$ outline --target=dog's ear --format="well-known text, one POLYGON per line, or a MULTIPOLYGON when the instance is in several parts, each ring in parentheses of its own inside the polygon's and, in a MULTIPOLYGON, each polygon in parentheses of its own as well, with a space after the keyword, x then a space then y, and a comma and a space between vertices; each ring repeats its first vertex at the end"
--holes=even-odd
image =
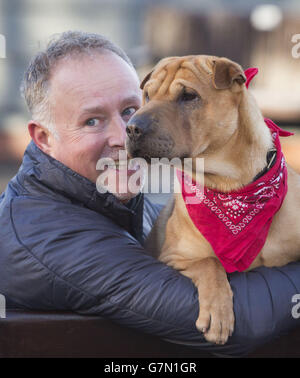
POLYGON ((235 82, 241 85, 246 82, 246 77, 242 68, 240 65, 225 58, 221 58, 213 60, 213 83, 216 89, 230 89, 235 82))
POLYGON ((152 71, 148 73, 142 81, 140 85, 140 89, 144 90, 143 89, 146 83, 150 78, 153 72, 153 69, 152 71))

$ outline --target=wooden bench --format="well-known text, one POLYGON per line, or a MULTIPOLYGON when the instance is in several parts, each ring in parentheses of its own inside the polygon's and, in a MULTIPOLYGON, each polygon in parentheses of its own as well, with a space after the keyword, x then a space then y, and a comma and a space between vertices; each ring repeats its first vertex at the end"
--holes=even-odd
MULTIPOLYGON (((213 357, 210 354, 184 346, 170 343, 153 336, 147 335, 113 323, 106 319, 96 316, 83 316, 67 312, 44 312, 13 310, 8 310, 5 319, 0 319, 0 357, 63 357, 67 358, 78 357, 127 358, 138 358, 142 357, 155 358, 190 358, 213 357)), ((252 353, 249 357, 300 357, 300 330, 299 327, 296 331, 269 344, 252 353)))

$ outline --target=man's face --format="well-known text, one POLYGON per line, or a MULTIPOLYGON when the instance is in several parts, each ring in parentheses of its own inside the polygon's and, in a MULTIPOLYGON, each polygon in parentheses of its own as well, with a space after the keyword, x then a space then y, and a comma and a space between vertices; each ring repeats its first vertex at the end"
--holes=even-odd
MULTIPOLYGON (((97 161, 101 158, 108 157, 118 161, 119 150, 125 150, 126 124, 130 118, 141 105, 141 92, 138 78, 135 72, 125 61, 115 54, 109 52, 102 54, 96 53, 91 56, 82 55, 61 61, 52 73, 50 84, 50 103, 53 122, 57 131, 59 138, 52 138, 50 155, 81 175, 96 183, 100 172, 96 170, 97 161)), ((128 189, 128 193, 113 193, 122 200, 127 200, 133 196, 128 189)), ((120 180, 119 170, 108 169, 120 180)), ((134 169, 127 171, 129 177, 134 173, 134 169)))

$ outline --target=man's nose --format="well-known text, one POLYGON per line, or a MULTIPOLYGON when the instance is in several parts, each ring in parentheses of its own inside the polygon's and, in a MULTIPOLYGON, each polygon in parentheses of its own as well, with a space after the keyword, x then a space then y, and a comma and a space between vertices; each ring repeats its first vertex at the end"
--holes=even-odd
POLYGON ((131 140, 137 140, 142 136, 147 134, 151 131, 153 120, 147 115, 136 115, 138 116, 133 116, 129 121, 126 128, 126 132, 128 136, 131 140))
POLYGON ((124 146, 126 137, 126 124, 122 118, 118 119, 117 119, 112 122, 108 139, 108 143, 111 147, 118 146, 124 146))

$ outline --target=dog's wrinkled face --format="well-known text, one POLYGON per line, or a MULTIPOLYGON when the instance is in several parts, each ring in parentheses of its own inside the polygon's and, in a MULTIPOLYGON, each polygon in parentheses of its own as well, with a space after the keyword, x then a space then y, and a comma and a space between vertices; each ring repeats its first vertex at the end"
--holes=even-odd
POLYGON ((146 76, 141 85, 143 92, 143 107, 136 112, 127 125, 127 137, 126 146, 130 157, 142 157, 148 160, 151 158, 198 157, 210 151, 215 151, 234 134, 238 126, 238 110, 243 84, 246 80, 243 70, 239 65, 225 58, 201 56, 172 57, 161 60, 150 74, 146 76))

